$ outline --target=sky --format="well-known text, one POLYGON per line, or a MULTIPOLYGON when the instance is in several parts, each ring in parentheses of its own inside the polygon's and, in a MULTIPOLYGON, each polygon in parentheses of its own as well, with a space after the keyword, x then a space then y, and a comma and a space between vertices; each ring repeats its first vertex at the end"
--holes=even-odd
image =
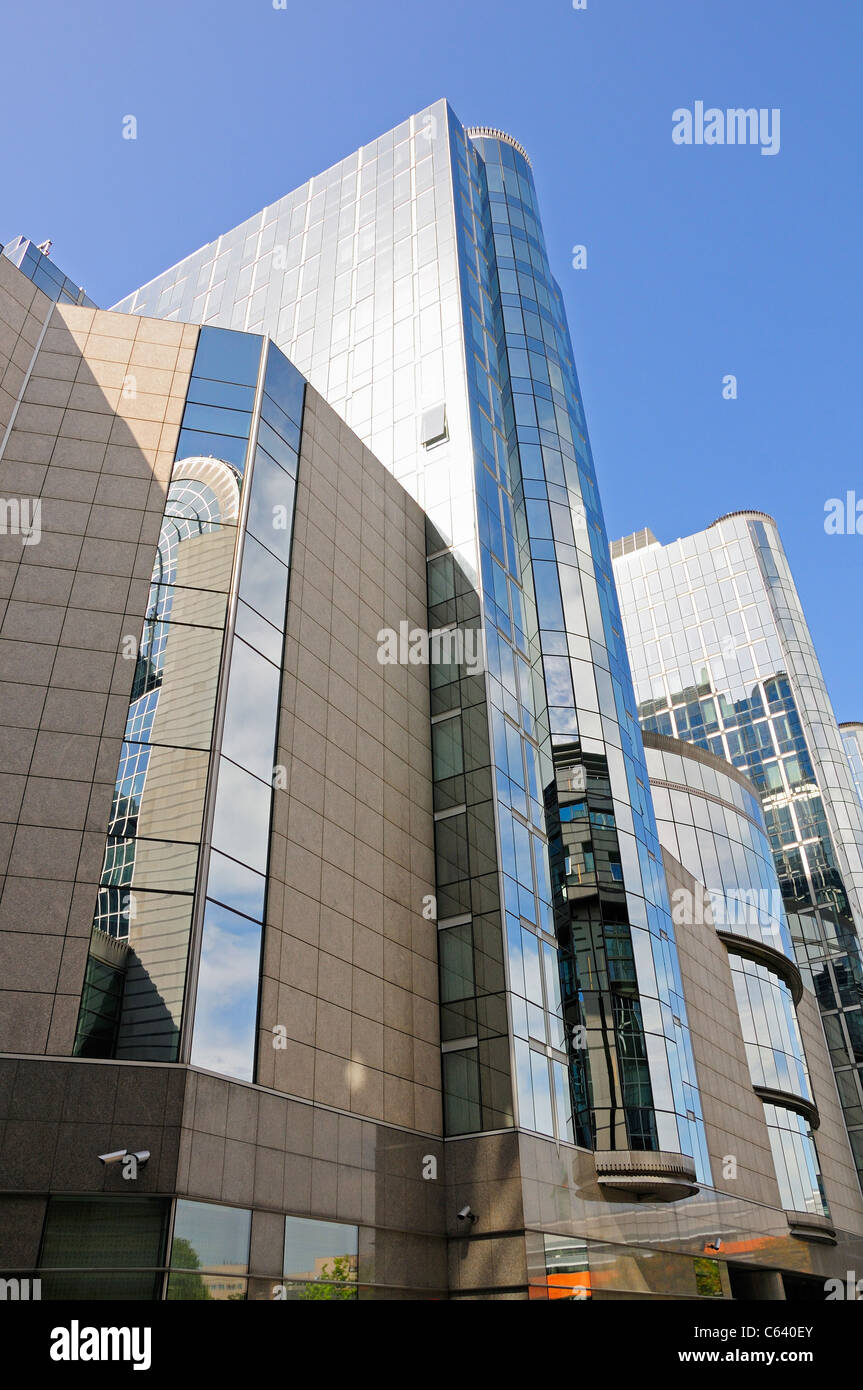
POLYGON ((110 0, 43 1, 6 10, 0 68, 2 155, 1 242, 20 234, 53 240, 56 264, 104 307, 429 103, 445 95, 463 123, 500 127, 522 142, 532 159, 552 266, 564 292, 610 539, 649 525, 663 542, 700 530, 728 511, 757 507, 777 520, 839 719, 863 719, 862 656, 847 615, 860 605, 863 535, 825 533, 825 504, 852 491, 863 502, 859 423, 861 232, 858 93, 863 11, 848 0, 589 0, 577 11, 570 0, 440 0, 433 5, 394 0, 275 0, 152 0, 132 5, 110 0), (757 146, 674 144, 672 113, 699 101, 706 107, 780 109, 780 149, 768 156, 757 146), (127 115, 137 117, 137 140, 121 138, 127 115), (587 265, 573 269, 574 246, 587 247, 587 265), (737 399, 722 397, 727 376, 737 377, 737 399))

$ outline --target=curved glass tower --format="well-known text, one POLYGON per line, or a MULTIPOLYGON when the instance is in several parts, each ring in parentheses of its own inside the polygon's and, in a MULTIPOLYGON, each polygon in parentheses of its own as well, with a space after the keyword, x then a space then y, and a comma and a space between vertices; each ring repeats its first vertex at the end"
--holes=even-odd
POLYGON ((518 1126, 600 1150, 644 1150, 684 1156, 693 1178, 710 1181, 701 1109, 654 817, 580 389, 559 289, 550 271, 530 161, 518 143, 498 130, 463 128, 446 102, 438 102, 201 250, 124 300, 117 309, 259 332, 270 336, 421 504, 428 519, 428 625, 482 637, 485 670, 438 663, 431 670, 442 1044, 447 1131, 453 1135, 518 1126))
MULTIPOLYGON (((464 152, 475 210, 469 223, 465 188, 461 200, 468 276, 483 250, 496 271, 492 308, 499 330, 497 343, 508 468, 497 476, 509 487, 516 524, 518 574, 525 594, 535 603, 536 627, 527 653, 541 698, 541 721, 536 726, 552 882, 553 926, 559 943, 566 1036, 583 1044, 570 1047, 576 1141, 600 1149, 662 1149, 702 1158, 699 1098, 638 724, 632 709, 630 678, 582 401, 560 292, 549 268, 530 165, 524 151, 506 135, 482 130, 465 132, 464 152), (485 246, 470 240, 467 230, 485 226, 485 246)), ((497 575, 492 529, 482 516, 480 534, 487 635, 505 644, 510 614, 495 601, 497 575)), ((519 824, 504 778, 498 778, 498 814, 504 851, 511 821, 515 835, 519 824)), ((509 935, 516 933, 515 894, 509 887, 504 859, 509 935)), ((495 744, 508 730, 504 709, 491 707, 495 744)), ((475 399, 482 400, 481 364, 475 358, 475 399)), ((509 955, 510 979, 518 979, 519 955, 509 955)), ((518 1073, 520 1081, 529 1050, 522 1045, 518 1073)), ((461 168, 459 142, 454 134, 456 168, 461 168)))
POLYGON ((732 763, 749 777, 759 791, 797 961, 804 980, 817 997, 858 1172, 863 1173, 863 809, 855 787, 847 740, 843 741, 776 524, 763 512, 742 510, 720 518, 705 531, 663 546, 647 531, 613 545, 614 566, 634 672, 639 716, 645 731, 685 740, 732 763))
POLYGON ((685 741, 647 733, 644 742, 660 839, 664 848, 708 891, 704 905, 691 903, 689 891, 679 889, 672 893, 672 916, 677 923, 714 925, 727 951, 743 1042, 752 1086, 762 1103, 781 1202, 786 1211, 830 1217, 813 1130, 820 1124, 796 1010, 803 993, 763 814, 754 784, 731 765, 685 741))

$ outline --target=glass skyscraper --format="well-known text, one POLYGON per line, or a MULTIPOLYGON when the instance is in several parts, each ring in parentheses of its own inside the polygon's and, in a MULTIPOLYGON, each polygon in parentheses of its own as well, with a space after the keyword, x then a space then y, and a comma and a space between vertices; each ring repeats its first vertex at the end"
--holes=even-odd
MULTIPOLYGON (((280 201, 109 311, 71 302, 38 284, 39 261, 0 256, 0 461, 7 525, 0 542, 9 602, 0 608, 4 872, 0 889, 0 1283, 17 1293, 36 1279, 46 1300, 807 1299, 860 1264, 863 1206, 813 982, 831 1039, 856 1038, 845 880, 856 891, 847 816, 863 813, 767 519, 738 517, 707 533, 712 565, 686 557, 714 600, 742 607, 698 640, 706 597, 672 599, 662 574, 645 579, 659 631, 706 655, 711 675, 668 675, 662 731, 644 732, 630 670, 571 344, 542 234, 528 155, 499 130, 465 130, 441 101, 280 201), (777 874, 803 876, 812 901, 783 900, 777 874)), ((618 547, 632 564, 663 550, 647 530, 618 547)))
POLYGON ((851 772, 857 739, 843 741, 776 525, 764 513, 741 511, 721 518, 701 533, 662 546, 648 530, 613 545, 612 555, 643 729, 690 742, 740 768, 759 789, 800 973, 817 996, 858 1171, 863 1173, 863 810, 851 772))
POLYGON ((863 804, 863 723, 855 721, 840 723, 840 730, 851 768, 852 776, 859 798, 863 804))
POLYGON ((688 1156, 703 1181, 709 1177, 700 1103, 659 848, 581 395, 559 289, 549 267, 529 158, 519 144, 497 129, 465 129, 442 100, 265 209, 124 299, 116 309, 269 335, 424 508, 427 517, 430 626, 482 628, 487 661, 484 679, 441 666, 432 670, 437 882, 447 1132, 470 1133, 513 1124, 604 1149, 660 1150, 688 1156))

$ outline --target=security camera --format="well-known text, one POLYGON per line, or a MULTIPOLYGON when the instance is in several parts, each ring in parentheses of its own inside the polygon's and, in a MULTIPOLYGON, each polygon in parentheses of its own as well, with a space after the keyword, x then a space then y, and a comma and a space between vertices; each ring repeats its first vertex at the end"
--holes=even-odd
POLYGON ((478 1218, 469 1205, 466 1205, 457 1212, 457 1219, 461 1221, 469 1220, 472 1224, 477 1222, 478 1218))
POLYGON ((129 1157, 135 1158, 139 1167, 143 1167, 149 1159, 150 1155, 150 1151, 145 1150, 134 1152, 130 1154, 128 1150, 125 1149, 98 1156, 101 1162, 107 1166, 108 1165, 119 1163, 129 1157))
POLYGON ((706 1244, 705 1249, 709 1250, 718 1251, 722 1248, 722 1239, 716 1238, 715 1240, 706 1244))

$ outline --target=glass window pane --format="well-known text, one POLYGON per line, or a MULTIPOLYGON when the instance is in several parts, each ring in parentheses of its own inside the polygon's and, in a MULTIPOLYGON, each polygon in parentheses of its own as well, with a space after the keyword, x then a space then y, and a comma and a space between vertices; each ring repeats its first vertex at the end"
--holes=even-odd
POLYGON ((214 1270, 223 1274, 240 1275, 247 1273, 251 1222, 251 1211, 226 1206, 180 1199, 177 1203, 170 1264, 173 1268, 214 1270))
POLYGON ((256 382, 262 344, 261 336, 221 328, 203 327, 200 333, 193 368, 194 376, 253 386, 256 382))
POLYGON ((281 630, 284 626, 288 576, 288 569, 257 541, 251 536, 247 535, 244 543, 239 594, 254 609, 281 630))
POLYGON ((108 832, 121 837, 139 835, 146 838, 195 842, 199 839, 209 756, 206 752, 127 741, 122 747, 108 832))
POLYGON ((39 1265, 47 1267, 120 1268, 128 1266, 161 1265, 163 1258, 163 1240, 167 1203, 165 1199, 154 1197, 123 1196, 116 1198, 53 1197, 49 1201, 39 1265))
POLYGON ((263 921, 266 880, 264 876, 256 873, 229 857, 212 850, 210 857, 207 887, 207 896, 257 921, 263 921))
POLYGON ((222 746, 224 755, 271 785, 273 775, 273 763, 279 702, 280 672, 276 667, 239 638, 235 638, 232 649, 222 746))
POLYGON ((251 412, 254 406, 255 391, 253 387, 234 385, 223 382, 192 377, 187 393, 187 401, 210 405, 214 405, 251 412))
POLYGON ((185 625, 174 622, 146 622, 143 630, 135 673, 126 732, 127 738, 185 748, 209 748, 223 643, 221 629, 185 625))
POLYGON ((251 416, 246 412, 221 407, 191 403, 186 406, 183 418, 183 429, 201 430, 248 439, 251 422, 251 416))
POLYGON ((481 1110, 479 1098, 479 1070, 478 1049, 472 1048, 443 1054, 443 1074, 446 1132, 450 1134, 470 1133, 481 1128, 481 1110))
POLYGON ((286 471, 295 477, 297 470, 297 454, 295 448, 285 441, 269 426, 265 420, 261 418, 258 434, 258 442, 286 471))
POLYGON ((192 1063, 212 1071, 246 1080, 253 1080, 262 931, 261 925, 209 901, 205 911, 192 1048, 192 1063))
POLYGON ((166 1298, 170 1301, 241 1301, 246 1299, 247 1280, 227 1277, 223 1275, 206 1274, 190 1270, 174 1270, 169 1273, 166 1298))
POLYGON ((357 1275, 358 1241, 358 1227, 351 1225, 291 1217, 287 1217, 285 1223, 284 1274, 286 1278, 318 1280, 325 1278, 338 1282, 355 1282, 357 1275))
POLYGON ((262 406, 262 419, 295 451, 299 449, 300 437, 300 428, 288 416, 269 396, 265 395, 262 406))
POLYGON ((459 775, 464 771, 461 719, 457 716, 432 725, 433 746, 433 776, 435 781, 459 775))
POLYGON ((475 993, 473 958, 472 932, 470 923, 440 931, 439 939, 441 1001, 446 1002, 470 997, 475 993))
POLYGON ((294 480, 263 451, 258 449, 252 480, 248 522, 248 530, 268 548, 287 564, 289 560, 294 510, 295 486, 294 480))
POLYGON ((139 838, 108 836, 101 880, 102 886, 126 886, 143 889, 165 889, 179 893, 194 892, 198 845, 139 838))
MULTIPOLYGON (((148 619, 168 620, 189 625, 223 629, 225 624, 227 599, 225 590, 229 584, 233 548, 231 544, 215 554, 212 547, 208 547, 204 560, 205 573, 199 569, 194 578, 206 579, 212 582, 193 588, 180 587, 170 584, 151 583, 147 614, 148 619)), ((225 536, 207 537, 219 543, 225 536)), ((203 558, 199 550, 197 560, 203 558)))
POLYGON ((245 603, 238 601, 234 632, 280 667, 284 638, 283 633, 265 620, 245 603))
POLYGON ((552 1106, 549 1079, 549 1069, 547 1056, 532 1050, 530 1054, 536 1129, 545 1134, 553 1134, 552 1106))
POLYGON ((185 459, 195 456, 212 457, 231 464, 242 472, 244 468, 247 446, 247 439, 183 428, 180 433, 177 449, 178 457, 185 459))
POLYGON ((54 1197, 49 1200, 39 1263, 43 1300, 81 1299, 150 1301, 158 1297, 162 1274, 156 1272, 163 1262, 170 1202, 163 1198, 126 1196, 117 1198, 54 1197), (69 1267, 68 1273, 58 1271, 69 1267))
POLYGON ((305 384, 303 377, 293 365, 275 346, 271 344, 268 357, 265 384, 266 390, 298 425, 302 423, 301 419, 305 384))
POLYGON ((268 857, 271 790, 269 786, 223 757, 220 761, 212 841, 214 847, 237 858, 259 872, 266 873, 268 857))

